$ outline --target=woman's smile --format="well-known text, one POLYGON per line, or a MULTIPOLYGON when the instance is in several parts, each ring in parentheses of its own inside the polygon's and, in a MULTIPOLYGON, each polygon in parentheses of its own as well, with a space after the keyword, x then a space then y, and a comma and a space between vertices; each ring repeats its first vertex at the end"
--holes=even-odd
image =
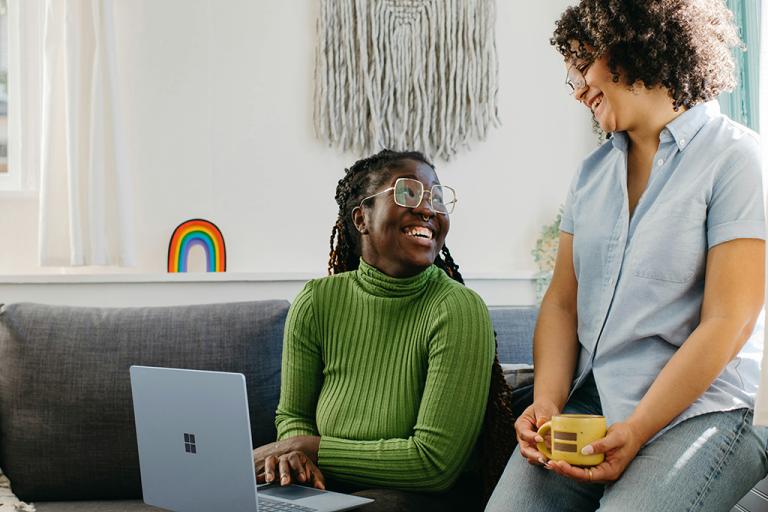
POLYGON ((599 93, 591 99, 587 105, 592 112, 595 117, 598 117, 599 114, 598 109, 603 103, 604 97, 602 93, 599 93))
POLYGON ((431 249, 434 245, 434 240, 435 228, 427 225, 410 225, 405 227, 400 231, 412 242, 431 249))

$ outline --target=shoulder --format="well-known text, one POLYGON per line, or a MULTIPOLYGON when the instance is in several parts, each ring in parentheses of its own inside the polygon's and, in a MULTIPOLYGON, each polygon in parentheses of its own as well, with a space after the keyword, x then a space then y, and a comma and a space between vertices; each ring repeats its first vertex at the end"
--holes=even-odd
POLYGON ((439 288, 435 303, 437 308, 442 312, 447 314, 448 318, 454 321, 466 321, 474 319, 480 320, 484 322, 490 319, 487 306, 484 301, 478 293, 462 284, 452 279, 444 272, 440 270, 439 283, 439 288))
POLYGON ((760 137, 756 132, 722 114, 716 116, 709 120, 701 130, 701 144, 715 151, 726 151, 732 153, 738 152, 747 155, 758 157, 761 151, 760 137))
POLYGON ((723 114, 714 117, 703 127, 702 131, 710 137, 718 139, 719 141, 730 142, 738 146, 756 148, 760 148, 760 136, 754 131, 723 114))
POLYGON ((484 301, 478 293, 471 289, 458 283, 454 284, 446 295, 444 302, 454 302, 466 304, 470 304, 477 307, 481 307, 485 310, 487 310, 487 306, 484 301))
MULTIPOLYGON (((599 179, 601 177, 610 170, 608 163, 613 162, 620 150, 615 147, 612 139, 609 139, 596 148, 588 155, 583 159, 574 177, 572 187, 574 191, 582 187, 588 182, 596 177, 599 179)), ((614 135, 618 137, 624 135, 614 135)))
POLYGON ((715 164, 713 168, 716 180, 728 179, 737 174, 749 175, 756 179, 762 179, 762 152, 759 134, 723 115, 719 115, 712 119, 702 128, 701 139, 698 145, 701 151, 705 151, 711 155, 711 161, 715 164))
POLYGON ((619 151, 614 144, 614 137, 620 137, 625 136, 622 134, 615 134, 591 151, 582 161, 582 168, 590 169, 600 167, 600 164, 610 155, 615 151, 619 151))
POLYGON ((430 317, 430 349, 448 348, 459 351, 469 357, 492 357, 495 345, 495 338, 493 326, 487 306, 478 293, 457 282, 453 281, 451 285, 445 287, 436 301, 430 317))
POLYGON ((340 274, 309 280, 291 303, 291 310, 304 310, 314 308, 323 303, 323 297, 332 296, 337 293, 340 287, 349 286, 351 272, 346 272, 340 274))
POLYGON ((327 295, 336 293, 339 289, 350 286, 353 280, 354 271, 350 271, 329 276, 313 279, 306 283, 299 296, 308 295, 319 298, 327 295))

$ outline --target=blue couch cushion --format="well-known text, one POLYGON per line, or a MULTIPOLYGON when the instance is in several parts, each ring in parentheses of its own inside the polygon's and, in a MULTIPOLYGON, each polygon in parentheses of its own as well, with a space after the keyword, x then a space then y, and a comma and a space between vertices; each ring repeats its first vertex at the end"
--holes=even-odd
POLYGON ((500 363, 521 363, 532 364, 532 344, 533 334, 538 313, 538 309, 533 307, 491 307, 489 311, 497 335, 498 347, 498 352, 500 363))
POLYGON ((82 308, 13 303, 0 310, 0 466, 10 479, 17 496, 25 501, 141 498, 141 490, 129 374, 131 364, 235 372, 245 374, 254 446, 274 440, 274 413, 279 397, 282 332, 289 304, 285 300, 155 308, 82 308))

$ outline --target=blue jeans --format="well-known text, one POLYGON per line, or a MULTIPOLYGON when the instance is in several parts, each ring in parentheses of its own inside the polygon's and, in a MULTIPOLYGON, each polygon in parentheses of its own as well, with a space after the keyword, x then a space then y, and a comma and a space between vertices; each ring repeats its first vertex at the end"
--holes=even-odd
MULTIPOLYGON (((609 485, 581 483, 529 464, 515 449, 486 508, 486 512, 565 511, 597 511, 605 512, 648 511, 729 511, 768 471, 768 457, 766 451, 768 428, 752 426, 752 409, 740 409, 731 411, 706 414, 689 419, 676 426, 642 449, 617 481, 609 485)), ((599 397, 591 379, 569 399, 563 412, 574 413, 601 414, 599 397)))

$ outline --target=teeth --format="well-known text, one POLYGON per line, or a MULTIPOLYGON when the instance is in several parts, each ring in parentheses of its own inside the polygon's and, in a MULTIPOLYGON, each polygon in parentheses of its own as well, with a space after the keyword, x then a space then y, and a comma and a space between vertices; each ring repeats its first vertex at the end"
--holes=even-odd
POLYGON ((432 240, 432 231, 425 227, 410 227, 405 230, 406 234, 410 236, 413 236, 432 240))

